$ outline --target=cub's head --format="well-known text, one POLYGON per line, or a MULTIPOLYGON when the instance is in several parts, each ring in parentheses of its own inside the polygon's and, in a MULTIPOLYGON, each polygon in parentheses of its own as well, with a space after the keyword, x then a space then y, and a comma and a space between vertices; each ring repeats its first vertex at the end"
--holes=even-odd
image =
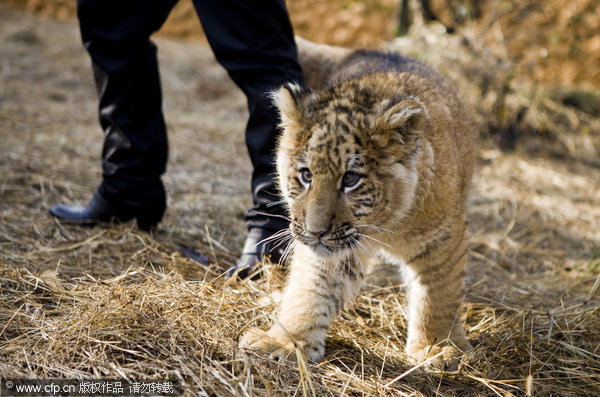
POLYGON ((427 126, 427 113, 423 104, 414 97, 387 97, 373 86, 350 81, 323 91, 311 92, 292 84, 283 87, 272 95, 280 114, 282 133, 278 144, 277 163, 279 187, 288 207, 292 234, 297 241, 311 247, 316 254, 326 256, 342 253, 348 254, 354 249, 370 247, 375 241, 371 236, 383 230, 393 228, 407 216, 413 204, 418 178, 416 167, 422 135, 427 126))

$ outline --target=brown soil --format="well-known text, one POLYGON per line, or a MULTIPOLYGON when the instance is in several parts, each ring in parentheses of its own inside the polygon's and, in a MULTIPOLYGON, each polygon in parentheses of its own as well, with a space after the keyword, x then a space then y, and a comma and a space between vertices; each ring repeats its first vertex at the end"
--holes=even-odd
POLYGON ((478 0, 432 0, 431 4, 433 13, 445 26, 459 30, 466 27, 474 28, 497 55, 510 58, 517 66, 516 72, 525 78, 555 84, 578 85, 582 87, 600 87, 600 2, 596 0, 576 0, 567 2, 560 0, 540 1, 536 0, 491 2, 478 0))
MULTIPOLYGON (((466 29, 473 29, 479 38, 485 42, 496 55, 510 59, 516 67, 515 71, 521 78, 554 84, 572 85, 587 89, 600 87, 600 0, 576 0, 566 3, 562 0, 550 0, 541 2, 537 0, 515 0, 491 2, 479 0, 429 0, 431 15, 450 30, 459 31, 466 29)), ((296 34, 316 42, 353 47, 377 46, 392 39, 397 31, 400 0, 287 0, 288 6, 296 34)), ((196 40, 204 37, 190 0, 180 0, 161 32, 167 35, 196 40)), ((32 12, 61 19, 73 18, 75 14, 75 2, 71 0, 0 0, 18 5, 32 12)), ((419 1, 411 0, 412 19, 419 19, 423 14, 419 1)))
POLYGON ((247 115, 244 97, 217 64, 205 43, 158 38, 167 119, 172 147, 165 182, 169 197, 169 212, 154 235, 138 232, 131 224, 85 228, 61 225, 47 214, 53 203, 85 204, 100 180, 99 156, 102 136, 96 117, 97 101, 88 59, 80 43, 76 21, 43 18, 0 6, 0 225, 0 377, 44 378, 183 378, 186 383, 186 395, 287 395, 291 394, 393 396, 535 395, 600 396, 600 295, 594 290, 600 271, 600 121, 598 92, 559 87, 545 88, 514 79, 511 60, 490 52, 480 38, 470 33, 448 36, 439 24, 416 26, 408 38, 392 41, 388 46, 428 61, 457 83, 466 101, 472 105, 481 147, 469 208, 470 247, 465 329, 475 349, 467 355, 458 373, 411 372, 398 381, 389 382, 411 368, 403 353, 405 323, 401 288, 375 288, 364 292, 336 321, 329 334, 325 361, 302 369, 260 359, 245 360, 236 351, 238 332, 255 319, 264 327, 274 306, 271 291, 282 288, 282 272, 269 267, 265 282, 227 282, 220 273, 235 261, 245 236, 243 214, 250 203, 249 185, 250 167, 242 135, 247 115), (206 254, 212 265, 206 268, 178 254, 179 243, 206 254), (514 147, 513 151, 500 151, 496 137, 504 147, 514 147))
MULTIPOLYGON (((392 38, 395 31, 396 10, 398 1, 392 0, 367 0, 363 1, 343 0, 289 0, 287 3, 296 33, 313 41, 334 44, 360 46, 371 46, 379 44, 383 41, 392 38)), ((180 0, 173 10, 169 18, 161 30, 162 34, 174 37, 196 40, 205 40, 202 29, 197 17, 191 0, 180 0)), ((23 7, 30 12, 42 15, 66 19, 76 17, 76 5, 74 1, 68 0, 24 0, 1 0, 23 7)))

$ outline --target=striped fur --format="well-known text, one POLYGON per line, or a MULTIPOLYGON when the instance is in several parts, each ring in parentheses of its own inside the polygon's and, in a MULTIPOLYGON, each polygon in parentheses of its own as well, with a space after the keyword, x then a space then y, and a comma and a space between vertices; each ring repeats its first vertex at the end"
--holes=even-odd
MULTIPOLYGON (((320 88, 309 90, 290 83, 272 95, 281 117, 282 134, 277 153, 279 186, 289 210, 292 237, 290 274, 275 324, 267 331, 252 329, 242 337, 241 347, 283 358, 294 356, 294 341, 311 360, 319 360, 324 354, 326 330, 348 301, 355 297, 374 258, 383 257, 392 263, 403 264, 408 290, 408 329, 406 352, 418 362, 443 351, 436 363, 442 364, 470 347, 463 331, 460 309, 464 293, 463 281, 466 263, 465 201, 473 167, 471 127, 464 109, 451 88, 429 67, 397 55, 368 51, 350 52, 332 48, 333 57, 324 62, 324 67, 304 64, 305 70, 319 70, 320 88)), ((300 58, 315 63, 326 48, 300 40, 300 58), (315 48, 320 52, 316 55, 305 54, 315 48)))

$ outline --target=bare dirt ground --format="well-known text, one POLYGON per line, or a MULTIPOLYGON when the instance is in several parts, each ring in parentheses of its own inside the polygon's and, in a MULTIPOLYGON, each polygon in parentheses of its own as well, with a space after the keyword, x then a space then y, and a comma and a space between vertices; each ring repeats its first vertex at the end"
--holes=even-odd
POLYGON ((235 349, 240 330, 254 318, 265 326, 268 314, 275 306, 270 291, 282 288, 282 272, 272 268, 263 282, 227 282, 219 274, 234 262, 246 234, 242 216, 250 203, 249 184, 250 170, 243 137, 246 116, 245 99, 214 60, 209 48, 200 43, 158 39, 164 94, 164 106, 170 134, 170 159, 165 179, 170 207, 158 231, 153 236, 137 231, 132 224, 87 228, 60 225, 47 214, 53 203, 85 204, 99 182, 102 135, 96 119, 96 101, 89 61, 81 45, 76 23, 35 17, 0 5, 0 373, 3 377, 184 379, 186 395, 439 395, 444 396, 489 395, 592 396, 600 394, 600 294, 593 291, 600 273, 600 127, 598 107, 584 107, 598 97, 566 87, 547 90, 528 87, 513 79, 497 58, 471 55, 482 62, 478 69, 461 51, 472 50, 477 40, 444 38, 431 30, 389 45, 430 62, 456 81, 473 107, 481 149, 468 212, 471 236, 466 311, 466 331, 474 346, 457 373, 416 371, 394 380, 411 369, 403 353, 404 330, 403 293, 397 288, 369 289, 343 313, 330 332, 325 361, 305 368, 241 357, 235 349), (178 254, 179 243, 207 254, 211 263, 209 270, 178 254), (495 139, 506 135, 516 150, 501 151, 495 139), (509 138, 516 128, 520 136, 516 144, 509 138), (514 120, 525 105, 526 114, 514 120))
MULTIPOLYGON (((409 0, 409 21, 417 24, 422 17, 439 21, 447 30, 460 31, 465 28, 474 29, 492 52, 513 62, 516 75, 525 75, 531 80, 554 84, 576 85, 590 89, 600 84, 600 0, 544 0, 507 0, 499 1, 477 0, 409 0), (423 12, 423 4, 428 4, 428 12, 423 12)), ((392 39, 398 31, 399 13, 401 0, 286 0, 295 33, 314 42, 353 47, 377 46, 392 39)), ((165 35, 192 40, 204 40, 204 34, 197 20, 191 0, 180 0, 161 31, 165 35)), ((71 19, 75 16, 76 4, 71 0, 1 0, 18 6, 32 12, 61 19, 71 19)))

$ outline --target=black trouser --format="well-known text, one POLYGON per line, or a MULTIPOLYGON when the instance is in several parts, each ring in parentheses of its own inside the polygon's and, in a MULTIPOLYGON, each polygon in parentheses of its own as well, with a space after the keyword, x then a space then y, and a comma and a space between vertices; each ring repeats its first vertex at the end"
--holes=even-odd
MULTIPOLYGON (((168 145, 165 122, 162 111, 161 90, 155 44, 150 41, 150 35, 162 26, 177 0, 78 0, 78 14, 83 42, 91 57, 96 84, 100 100, 99 115, 105 138, 102 158, 103 180, 98 192, 113 205, 152 208, 164 207, 165 192, 160 178, 166 168, 168 145)), ((277 115, 266 94, 271 90, 288 81, 302 82, 301 70, 297 60, 295 43, 284 0, 194 0, 195 7, 216 58, 246 95, 248 100, 249 118, 246 130, 246 141, 253 167, 252 188, 255 207, 247 213, 248 226, 276 230, 287 227, 287 223, 280 218, 264 214, 283 214, 281 205, 266 205, 280 200, 274 186, 274 152, 277 130, 277 115)))

